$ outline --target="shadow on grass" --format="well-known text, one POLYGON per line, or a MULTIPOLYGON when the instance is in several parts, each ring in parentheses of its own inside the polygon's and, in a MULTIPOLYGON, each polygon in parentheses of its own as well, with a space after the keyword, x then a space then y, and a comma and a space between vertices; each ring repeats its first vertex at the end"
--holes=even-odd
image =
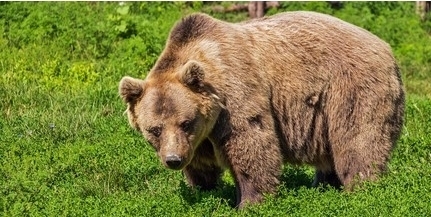
POLYGON ((332 189, 341 190, 341 188, 339 187, 335 187, 328 184, 322 185, 324 184, 320 184, 320 185, 316 187, 312 186, 312 184, 314 180, 314 172, 310 175, 310 168, 303 166, 305 167, 297 166, 286 166, 283 168, 283 172, 280 181, 281 179, 281 189, 287 190, 291 189, 295 191, 297 191, 301 188, 318 188, 320 192, 324 192, 332 189))
POLYGON ((201 203, 211 198, 218 198, 222 200, 226 201, 227 204, 233 208, 236 206, 236 190, 235 186, 221 181, 217 188, 213 190, 205 190, 187 185, 184 180, 180 185, 181 194, 183 198, 189 205, 193 206, 194 204, 201 203))
POLYGON ((303 167, 298 167, 286 166, 284 167, 283 168, 283 172, 280 179, 281 183, 282 186, 286 189, 292 189, 297 190, 303 187, 310 188, 312 187, 312 183, 314 178, 308 174, 307 173, 307 169, 303 167))
MULTIPOLYGON (((183 198, 188 204, 192 206, 198 203, 203 203, 211 198, 218 198, 225 201, 233 208, 236 206, 236 189, 234 185, 226 182, 222 181, 216 189, 208 191, 202 190, 198 188, 193 188, 187 185, 185 179, 180 185, 181 194, 183 198)), ((306 168, 302 167, 284 167, 283 172, 280 178, 280 186, 279 191, 292 190, 295 192, 304 187, 307 188, 313 188, 312 183, 315 175, 310 175, 306 168)), ((323 186, 318 188, 323 192, 333 188, 330 186, 323 186)))

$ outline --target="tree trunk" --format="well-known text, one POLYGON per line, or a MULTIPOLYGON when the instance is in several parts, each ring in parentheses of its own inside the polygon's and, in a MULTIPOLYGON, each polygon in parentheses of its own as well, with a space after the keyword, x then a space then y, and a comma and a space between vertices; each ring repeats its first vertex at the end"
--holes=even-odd
POLYGON ((251 1, 248 5, 248 9, 250 18, 259 18, 264 16, 265 12, 265 4, 267 4, 263 1, 251 1))
POLYGON ((416 1, 416 13, 420 15, 421 19, 424 19, 426 14, 427 12, 428 14, 431 10, 431 1, 416 1))
POLYGON ((265 15, 265 11, 270 8, 278 8, 280 5, 278 1, 251 1, 253 2, 245 3, 239 3, 228 6, 229 7, 224 7, 220 5, 213 6, 211 9, 212 11, 222 13, 226 12, 230 12, 247 11, 248 10, 250 19, 251 18, 259 18, 264 16, 265 15))

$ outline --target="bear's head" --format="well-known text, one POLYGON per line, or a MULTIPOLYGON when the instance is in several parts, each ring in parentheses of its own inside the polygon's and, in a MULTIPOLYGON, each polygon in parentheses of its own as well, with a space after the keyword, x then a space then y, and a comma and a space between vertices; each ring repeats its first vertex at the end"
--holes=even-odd
POLYGON ((141 132, 146 139, 154 148, 157 152, 160 159, 165 166, 172 169, 182 169, 190 163, 194 156, 194 152, 203 140, 208 137, 211 132, 222 109, 223 105, 211 86, 205 80, 205 71, 201 64, 192 60, 175 69, 162 72, 150 72, 146 79, 142 80, 124 76, 120 82, 119 88, 120 96, 128 104, 127 112, 130 125, 134 128, 141 132))

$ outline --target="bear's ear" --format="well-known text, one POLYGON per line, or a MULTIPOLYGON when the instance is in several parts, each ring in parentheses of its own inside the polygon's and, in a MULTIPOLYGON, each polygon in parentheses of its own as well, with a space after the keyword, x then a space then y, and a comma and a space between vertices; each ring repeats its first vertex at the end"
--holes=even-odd
POLYGON ((144 81, 139 79, 137 79, 127 76, 126 76, 121 79, 119 86, 119 91, 120 95, 124 102, 129 103, 135 103, 138 98, 143 93, 144 85, 144 81))
POLYGON ((178 74, 180 81, 187 86, 194 89, 198 89, 202 88, 204 84, 203 83, 205 77, 205 73, 202 67, 198 62, 191 60, 186 63, 182 69, 178 74))

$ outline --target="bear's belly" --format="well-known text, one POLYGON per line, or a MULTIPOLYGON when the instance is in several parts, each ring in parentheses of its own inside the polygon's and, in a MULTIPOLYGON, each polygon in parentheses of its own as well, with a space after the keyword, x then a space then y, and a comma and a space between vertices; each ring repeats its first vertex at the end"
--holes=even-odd
POLYGON ((327 165, 328 161, 331 161, 330 154, 330 149, 328 143, 328 128, 323 109, 323 95, 310 94, 312 95, 305 96, 287 97, 285 96, 277 100, 273 98, 273 112, 278 136, 280 140, 280 144, 284 157, 285 161, 294 164, 308 164, 317 166, 320 165, 327 165))

